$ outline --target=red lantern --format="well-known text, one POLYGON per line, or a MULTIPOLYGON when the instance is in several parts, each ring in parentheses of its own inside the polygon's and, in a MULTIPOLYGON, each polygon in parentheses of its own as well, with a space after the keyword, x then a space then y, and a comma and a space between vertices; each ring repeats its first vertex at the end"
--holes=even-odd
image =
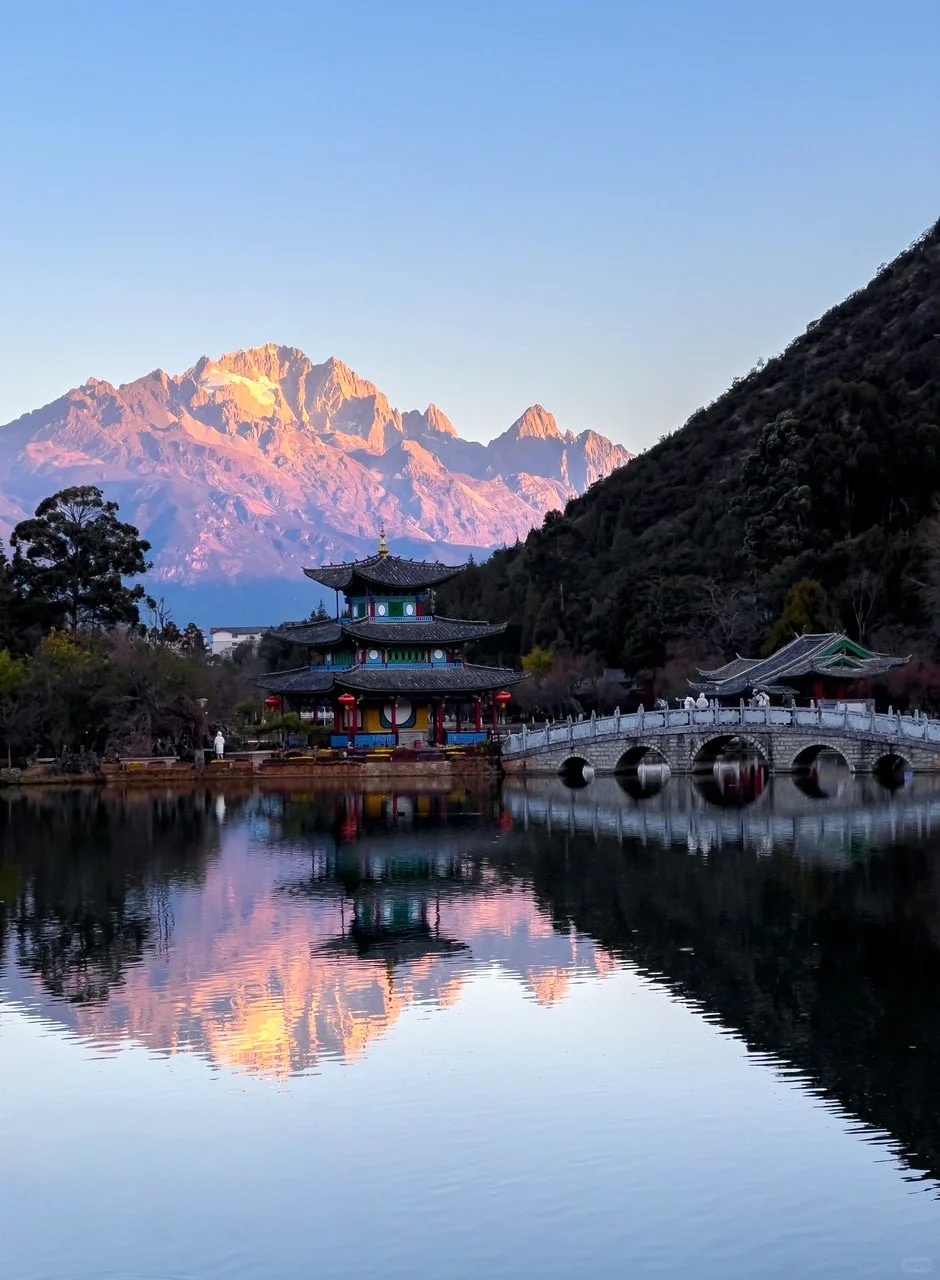
POLYGON ((503 709, 511 700, 511 694, 507 691, 503 690, 498 692, 494 695, 494 701, 503 709))
POLYGON ((282 701, 281 696, 272 695, 264 699, 264 705, 268 708, 275 708, 280 706, 282 701))
POLYGON ((340 695, 338 699, 339 703, 346 708, 349 708, 355 705, 356 701, 355 696, 347 692, 340 695))

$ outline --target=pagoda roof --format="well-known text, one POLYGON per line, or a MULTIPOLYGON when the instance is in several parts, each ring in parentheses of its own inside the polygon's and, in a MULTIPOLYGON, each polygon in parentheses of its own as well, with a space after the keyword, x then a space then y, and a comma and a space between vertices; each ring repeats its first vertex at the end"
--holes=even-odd
POLYGON ((469 693, 494 690, 527 678, 525 674, 511 669, 464 664, 458 666, 442 667, 422 666, 413 668, 387 667, 354 667, 338 673, 335 678, 337 686, 360 692, 428 694, 469 693))
POLYGON ((387 694, 418 694, 439 695, 484 692, 505 687, 527 678, 526 674, 505 668, 465 664, 445 667, 370 667, 356 666, 335 672, 306 667, 261 675, 254 683, 271 694, 326 694, 335 688, 362 693, 387 694))
POLYGON ((699 680, 689 682, 692 687, 708 694, 731 696, 749 689, 778 690, 786 687, 786 682, 800 676, 811 675, 847 680, 871 678, 909 662, 909 657, 896 657, 868 649, 841 633, 801 634, 766 658, 749 659, 739 656, 720 667, 708 670, 698 669, 699 680))
POLYGON ((368 618, 364 619, 289 623, 271 630, 266 634, 298 644, 314 647, 331 648, 346 639, 363 644, 432 644, 464 642, 501 634, 505 631, 507 624, 429 616, 425 618, 402 621, 368 618))
POLYGON ((408 643, 412 644, 458 642, 498 635, 504 632, 507 624, 435 616, 427 618, 401 622, 373 619, 354 620, 344 625, 346 634, 365 643, 376 642, 388 644, 399 643, 408 643))
POLYGON ((330 564, 304 569, 305 576, 332 589, 345 591, 356 579, 366 586, 410 590, 437 585, 457 576, 467 566, 463 565, 445 565, 439 562, 417 561, 380 552, 363 560, 335 565, 330 564))
POLYGON ((306 666, 285 671, 268 673, 258 678, 255 682, 258 686, 272 694, 295 693, 325 693, 333 689, 334 675, 332 671, 321 671, 306 666))
POLYGON ((331 620, 302 621, 300 622, 284 623, 275 628, 267 629, 266 635, 291 642, 299 645, 320 646, 334 645, 343 639, 343 627, 341 621, 331 620))

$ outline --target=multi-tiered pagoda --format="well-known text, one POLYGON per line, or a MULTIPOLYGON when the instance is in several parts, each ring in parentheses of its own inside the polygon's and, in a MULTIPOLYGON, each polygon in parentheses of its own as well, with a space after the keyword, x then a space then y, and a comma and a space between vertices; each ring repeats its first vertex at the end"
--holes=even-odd
POLYGON ((306 576, 336 592, 336 618, 283 625, 269 634, 309 648, 310 662, 304 667, 262 676, 260 686, 292 707, 331 704, 334 716, 332 746, 367 748, 430 745, 472 745, 497 732, 500 705, 508 700, 507 687, 526 677, 510 669, 470 664, 463 658, 466 644, 502 633, 507 625, 437 616, 434 612, 434 588, 458 575, 465 567, 410 560, 389 554, 383 531, 377 555, 360 561, 305 569, 306 576))

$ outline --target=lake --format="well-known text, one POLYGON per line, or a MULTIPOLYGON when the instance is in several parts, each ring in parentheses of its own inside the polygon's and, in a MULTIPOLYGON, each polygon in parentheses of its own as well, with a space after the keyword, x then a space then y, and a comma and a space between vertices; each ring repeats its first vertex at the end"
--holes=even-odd
POLYGON ((363 793, 352 790, 147 793, 4 791, 0 807, 0 1274, 17 1280, 350 1277, 768 1277, 924 1274, 940 1263, 940 778, 919 777, 896 789, 833 771, 809 778, 597 779, 571 789, 555 779, 507 780, 501 790, 363 793))

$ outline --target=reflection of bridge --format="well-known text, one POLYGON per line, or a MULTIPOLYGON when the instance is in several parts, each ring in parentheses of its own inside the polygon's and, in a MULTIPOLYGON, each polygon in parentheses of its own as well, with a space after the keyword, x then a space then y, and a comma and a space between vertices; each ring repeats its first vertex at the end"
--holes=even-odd
POLYGON ((808 861, 842 864, 859 850, 911 840, 921 840, 940 829, 940 791, 930 779, 913 785, 913 792, 890 793, 873 781, 849 783, 841 795, 816 800, 800 790, 793 780, 781 779, 766 790, 755 804, 742 808, 725 808, 708 803, 691 782, 670 782, 657 794, 640 801, 631 800, 614 779, 598 779, 585 788, 571 791, 555 779, 538 779, 524 785, 511 781, 503 788, 503 802, 516 820, 560 832, 593 834, 594 839, 634 840, 663 848, 679 846, 700 854, 724 847, 744 847, 766 855, 777 849, 791 850, 808 861))
POLYGON ((575 765, 589 765, 599 772, 631 771, 643 760, 663 760, 674 774, 709 769, 730 744, 756 749, 775 773, 807 770, 821 751, 833 751, 842 756, 853 771, 872 772, 887 760, 916 771, 940 769, 940 722, 899 714, 816 708, 716 707, 700 710, 643 711, 553 724, 511 735, 503 746, 503 764, 508 773, 522 770, 555 773, 575 765))

